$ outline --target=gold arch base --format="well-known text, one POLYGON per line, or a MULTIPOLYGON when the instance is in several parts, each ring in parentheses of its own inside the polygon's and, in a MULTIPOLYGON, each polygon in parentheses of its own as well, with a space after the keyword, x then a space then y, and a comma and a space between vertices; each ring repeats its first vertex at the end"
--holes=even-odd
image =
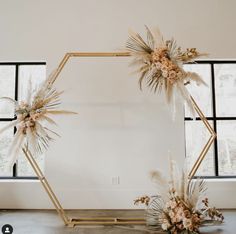
MULTIPOLYGON (((97 217, 97 218, 86 217, 76 218, 69 218, 66 214, 57 197, 53 191, 46 178, 31 153, 27 148, 22 148, 23 152, 33 169, 41 183, 47 193, 57 212, 66 226, 70 227, 74 227, 76 225, 145 225, 146 223, 145 219, 132 217, 130 218, 97 217)), ((51 81, 53 84, 61 72, 68 61, 72 57, 129 57, 131 53, 125 52, 74 52, 72 53, 66 53, 64 57, 60 63, 51 81)), ((189 178, 192 178, 195 174, 200 165, 207 153, 215 138, 216 138, 216 134, 206 118, 198 106, 193 97, 191 97, 193 104, 194 108, 203 122, 210 134, 210 137, 206 144, 203 148, 197 160, 194 165, 189 174, 189 178)))

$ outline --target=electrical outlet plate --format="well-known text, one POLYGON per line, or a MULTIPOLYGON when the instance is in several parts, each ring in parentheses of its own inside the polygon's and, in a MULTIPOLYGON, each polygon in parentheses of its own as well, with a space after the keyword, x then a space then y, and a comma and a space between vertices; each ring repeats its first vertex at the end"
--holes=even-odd
POLYGON ((120 183, 120 177, 119 176, 115 176, 113 177, 112 178, 112 185, 119 185, 120 183))

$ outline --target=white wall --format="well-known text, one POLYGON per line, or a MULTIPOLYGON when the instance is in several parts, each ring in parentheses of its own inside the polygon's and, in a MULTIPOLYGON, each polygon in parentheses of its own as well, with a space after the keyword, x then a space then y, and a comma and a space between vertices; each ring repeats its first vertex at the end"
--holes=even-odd
MULTIPOLYGON (((62 137, 53 143, 46 160, 46 174, 65 208, 133 208, 132 202, 134 198, 145 193, 152 193, 154 189, 147 176, 149 170, 160 166, 166 172, 168 151, 172 151, 172 156, 181 164, 184 157, 184 131, 182 106, 178 104, 176 122, 172 122, 170 114, 162 97, 158 97, 146 92, 142 93, 138 90, 136 78, 129 74, 130 70, 127 66, 128 62, 127 58, 97 59, 73 59, 65 69, 57 82, 57 87, 66 90, 64 97, 64 107, 78 111, 80 115, 59 118, 59 131, 62 137), (111 185, 111 176, 120 176, 120 186, 111 185)), ((112 51, 121 49, 126 41, 128 27, 138 31, 144 31, 144 24, 152 26, 158 26, 166 37, 175 37, 180 45, 197 47, 199 50, 209 52, 211 58, 235 58, 236 53, 234 24, 236 17, 234 12, 236 2, 215 0, 200 1, 186 0, 180 1, 142 0, 138 1, 132 0, 100 0, 34 1, 30 0, 14 1, 6 1, 0 0, 0 24, 1 30, 0 61, 46 61, 48 65, 48 72, 57 66, 64 53, 71 51, 112 51)), ((38 182, 3 182, 0 186, 1 197, 0 202, 0 207, 9 208, 48 208, 52 207, 38 182)), ((213 200, 218 207, 230 207, 235 185, 231 183, 226 189, 224 202, 214 195, 213 200)), ((211 196, 217 193, 222 189, 214 185, 210 191, 211 196)))

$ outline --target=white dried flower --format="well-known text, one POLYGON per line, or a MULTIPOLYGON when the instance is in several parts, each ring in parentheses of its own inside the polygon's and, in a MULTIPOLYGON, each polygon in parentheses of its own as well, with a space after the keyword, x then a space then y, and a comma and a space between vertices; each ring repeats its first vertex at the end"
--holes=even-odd
POLYGON ((161 69, 162 64, 160 62, 156 62, 155 64, 157 69, 161 69))
POLYGON ((166 70, 162 70, 162 76, 165 78, 169 77, 168 76, 168 71, 166 70))
POLYGON ((177 77, 177 73, 173 70, 169 72, 169 78, 172 78, 170 79, 175 78, 177 77))
POLYGON ((191 219, 184 218, 183 220, 183 224, 186 229, 188 229, 192 224, 191 219))
POLYGON ((171 225, 170 224, 167 220, 164 220, 161 226, 163 230, 166 230, 164 231, 168 230, 171 225))

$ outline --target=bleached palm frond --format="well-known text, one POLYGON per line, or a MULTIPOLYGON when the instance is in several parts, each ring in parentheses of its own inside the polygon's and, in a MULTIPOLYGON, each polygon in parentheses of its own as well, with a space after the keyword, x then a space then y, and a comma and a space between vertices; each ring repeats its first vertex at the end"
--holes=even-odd
POLYGON ((178 62, 178 60, 176 58, 179 54, 180 47, 178 47, 176 42, 172 37, 172 39, 167 41, 166 44, 168 50, 168 54, 170 57, 171 58, 172 58, 174 62, 178 62))
POLYGON ((163 213, 165 204, 161 196, 153 196, 152 195, 151 200, 147 208, 146 217, 147 225, 152 228, 155 229, 161 229, 162 219, 162 217, 161 219, 163 213))
POLYGON ((173 39, 165 41, 158 30, 150 30, 146 25, 146 41, 137 33, 130 31, 126 45, 126 49, 130 52, 133 58, 132 65, 139 68, 134 72, 138 71, 139 75, 139 85, 141 90, 144 82, 148 88, 155 93, 158 91, 164 91, 166 95, 167 104, 173 104, 174 98, 174 93, 176 89, 180 89, 180 93, 190 108, 192 113, 195 113, 195 111, 189 95, 188 90, 183 88, 183 86, 189 84, 189 81, 194 81, 198 84, 205 84, 202 78, 196 73, 186 72, 183 69, 183 64, 191 61, 205 54, 200 53, 194 48, 187 49, 186 51, 182 51, 180 46, 178 48, 176 41, 173 39))
POLYGON ((178 193, 181 199, 185 200, 187 196, 186 196, 187 194, 186 193, 188 184, 188 180, 186 178, 186 173, 185 175, 184 171, 182 171, 179 184, 179 191, 178 193))
POLYGON ((150 66, 150 64, 146 63, 144 63, 144 59, 146 58, 139 58, 138 56, 137 60, 135 57, 130 63, 129 66, 134 66, 138 67, 137 69, 131 72, 131 74, 135 74, 143 72, 144 70, 148 70, 148 69, 150 66))
POLYGON ((185 172, 183 170, 182 172, 180 171, 178 166, 176 162, 175 161, 171 159, 170 162, 170 172, 169 189, 170 191, 174 189, 174 190, 179 197, 184 199, 186 195, 186 189, 188 185, 188 179, 185 172))
POLYGON ((202 85, 200 84, 207 86, 206 82, 204 81, 200 75, 195 72, 188 72, 187 71, 186 76, 188 80, 189 78, 190 82, 193 81, 198 85, 202 85))
POLYGON ((39 117, 39 121, 42 121, 40 120, 48 122, 49 124, 56 125, 57 127, 57 123, 51 118, 45 115, 43 115, 39 117))
POLYGON ((28 149, 32 152, 33 152, 38 155, 38 154, 42 153, 38 151, 37 144, 38 146, 37 140, 37 136, 36 138, 35 132, 31 131, 32 130, 28 128, 27 130, 26 139, 26 143, 27 149, 28 149))
POLYGON ((154 51, 155 47, 155 40, 153 35, 150 29, 146 26, 145 26, 147 34, 147 43, 151 50, 154 51))
POLYGON ((187 193, 188 204, 192 207, 197 207, 199 203, 200 202, 201 202, 205 195, 206 189, 205 181, 201 179, 192 179, 189 181, 187 193))
POLYGON ((56 122, 48 115, 77 114, 71 111, 59 110, 58 108, 60 104, 60 98, 63 92, 58 92, 52 85, 55 78, 56 72, 53 72, 37 89, 34 96, 32 96, 32 88, 30 83, 26 101, 17 102, 10 98, 3 97, 0 100, 5 100, 10 101, 14 104, 15 110, 15 115, 17 118, 17 120, 12 122, 0 130, 0 134, 10 128, 16 126, 17 130, 12 144, 9 150, 9 154, 11 158, 11 166, 14 163, 23 145, 26 145, 27 149, 31 151, 32 154, 41 154, 48 149, 50 142, 54 139, 50 136, 53 135, 59 136, 56 132, 43 125, 45 121, 46 123, 56 125, 56 122))
POLYGON ((37 122, 35 127, 35 131, 37 136, 37 140, 39 145, 40 153, 45 153, 43 152, 49 148, 49 144, 52 139, 47 132, 45 128, 46 127, 44 127, 38 122, 37 122))
POLYGON ((167 80, 165 82, 165 88, 166 86, 165 90, 166 98, 168 103, 171 103, 173 99, 174 86, 167 80))
POLYGON ((142 38, 139 34, 134 32, 131 30, 129 30, 129 38, 126 44, 126 48, 132 53, 138 53, 136 52, 147 53, 151 53, 153 51, 150 47, 142 38))
POLYGON ((46 127, 44 127, 45 130, 49 132, 58 137, 60 137, 60 135, 54 131, 46 127))
POLYGON ((178 87, 178 90, 181 96, 186 103, 193 117, 195 117, 195 109, 191 99, 191 96, 186 87, 182 82, 176 82, 176 86, 178 87))
POLYGON ((165 42, 163 36, 160 31, 158 27, 155 27, 151 30, 150 30, 152 33, 154 41, 154 49, 157 48, 163 47, 165 46, 165 42))
POLYGON ((206 225, 215 225, 222 224, 224 218, 221 212, 214 208, 209 207, 208 202, 208 198, 205 197, 206 186, 204 180, 200 179, 188 179, 187 169, 180 173, 176 162, 170 159, 170 164, 169 179, 167 179, 158 171, 151 172, 151 177, 157 186, 158 190, 157 195, 151 196, 144 196, 135 201, 137 201, 147 205, 146 214, 146 218, 147 226, 155 231, 163 230, 170 234, 183 233, 199 233, 199 227, 206 225), (167 185, 168 190, 163 194, 159 191, 167 185))

